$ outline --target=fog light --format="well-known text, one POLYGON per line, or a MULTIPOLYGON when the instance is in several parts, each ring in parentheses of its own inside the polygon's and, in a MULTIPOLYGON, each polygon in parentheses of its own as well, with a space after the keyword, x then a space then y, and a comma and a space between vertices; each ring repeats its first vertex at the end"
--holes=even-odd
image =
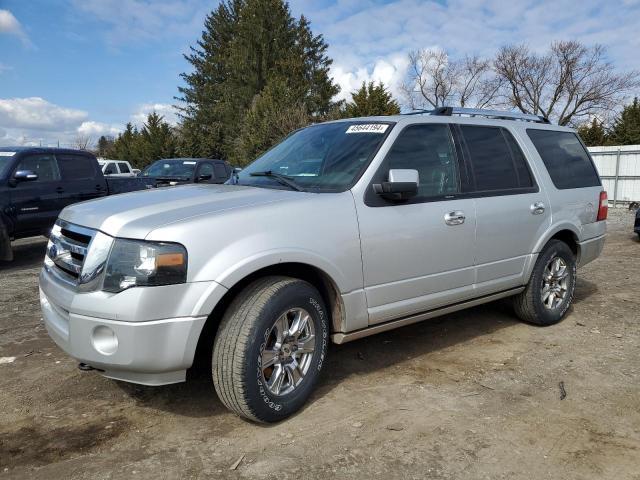
POLYGON ((92 335, 92 343, 95 350, 104 355, 111 355, 117 351, 118 345, 118 340, 114 331, 108 327, 104 326, 99 326, 94 329, 92 335))

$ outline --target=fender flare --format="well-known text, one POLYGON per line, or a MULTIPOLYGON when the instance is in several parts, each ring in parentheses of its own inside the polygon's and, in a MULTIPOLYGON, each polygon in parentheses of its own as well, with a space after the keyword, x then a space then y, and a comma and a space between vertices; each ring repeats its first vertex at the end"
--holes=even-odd
POLYGON ((542 249, 548 242, 553 236, 562 231, 570 231, 573 235, 577 245, 579 246, 580 230, 575 224, 568 222, 564 222, 562 223, 553 225, 540 237, 538 241, 535 245, 533 251, 534 255, 540 253, 542 249))

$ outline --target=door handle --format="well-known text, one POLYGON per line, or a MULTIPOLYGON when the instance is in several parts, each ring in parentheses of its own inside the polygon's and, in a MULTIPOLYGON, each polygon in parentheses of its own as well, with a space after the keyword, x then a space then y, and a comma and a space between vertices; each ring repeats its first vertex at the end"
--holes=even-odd
POLYGON ((56 189, 56 193, 63 193, 64 191, 63 187, 57 187, 56 189))
POLYGON ((535 202, 530 206, 530 210, 533 215, 539 215, 543 214, 545 210, 545 206, 543 202, 535 202))
POLYGON ((445 223, 450 226, 460 225, 464 223, 466 217, 465 216, 464 212, 460 211, 454 211, 447 213, 444 217, 445 223))

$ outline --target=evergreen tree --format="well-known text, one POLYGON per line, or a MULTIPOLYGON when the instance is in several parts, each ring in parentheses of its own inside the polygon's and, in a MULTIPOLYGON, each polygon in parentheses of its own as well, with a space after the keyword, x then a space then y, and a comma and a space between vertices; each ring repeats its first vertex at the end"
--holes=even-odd
POLYGON ((136 127, 135 127, 129 122, 126 126, 124 132, 120 133, 114 142, 113 149, 113 159, 126 160, 137 166, 140 160, 139 135, 140 135, 136 127))
POLYGON ((154 111, 148 115, 147 119, 140 133, 140 137, 138 140, 141 156, 139 165, 145 166, 158 159, 175 157, 176 151, 176 140, 170 126, 165 122, 163 117, 154 111))
POLYGON ((578 133, 587 146, 600 146, 605 145, 608 141, 606 131, 602 122, 598 121, 594 116, 591 123, 582 125, 578 127, 578 133))
POLYGON ((106 136, 102 135, 99 139, 97 143, 97 147, 96 156, 104 158, 110 158, 113 151, 114 145, 114 138, 111 136, 106 136))
MULTIPOLYGON (((247 132, 246 122, 251 122, 258 104, 270 101, 284 111, 304 109, 310 121, 328 113, 334 106, 331 99, 339 91, 328 75, 331 61, 326 55, 327 46, 321 36, 313 36, 307 18, 293 19, 288 4, 282 0, 226 0, 207 16, 203 35, 186 58, 193 68, 193 72, 181 74, 186 86, 179 88, 182 118, 180 152, 231 159, 243 164, 249 159, 239 159, 248 152, 242 145, 252 144, 256 139, 243 139, 239 136, 247 132), (260 96, 269 85, 272 91, 260 96), (280 98, 273 98, 274 93, 283 94, 280 98), (248 114, 254 108, 254 114, 248 114)), ((264 138, 276 138, 279 127, 275 126, 273 133, 264 138)))
POLYGON ((376 85, 372 81, 367 84, 364 81, 361 87, 358 91, 352 93, 352 100, 346 104, 343 117, 347 118, 369 116, 395 115, 400 113, 400 107, 397 101, 393 97, 391 93, 387 91, 382 82, 376 85))
POLYGON ((620 114, 616 119, 611 130, 610 139, 612 144, 619 145, 636 145, 640 144, 640 103, 636 96, 632 104, 625 106, 620 114))

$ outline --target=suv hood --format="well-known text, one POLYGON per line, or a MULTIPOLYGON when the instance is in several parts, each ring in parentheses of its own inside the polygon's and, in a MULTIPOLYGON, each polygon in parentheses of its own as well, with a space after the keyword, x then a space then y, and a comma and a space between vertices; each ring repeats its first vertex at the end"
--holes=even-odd
POLYGON ((121 237, 143 239, 153 230, 168 224, 207 214, 217 214, 225 211, 280 201, 310 194, 285 190, 229 185, 187 185, 178 187, 167 187, 122 194, 75 204, 64 209, 60 215, 61 219, 77 225, 100 230, 109 235, 121 237))

